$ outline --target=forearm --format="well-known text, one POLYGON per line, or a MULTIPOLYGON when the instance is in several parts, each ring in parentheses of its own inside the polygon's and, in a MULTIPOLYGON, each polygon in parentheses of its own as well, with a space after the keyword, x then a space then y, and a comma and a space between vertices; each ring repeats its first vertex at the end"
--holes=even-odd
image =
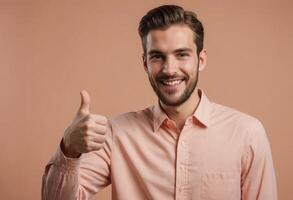
POLYGON ((65 156, 59 146, 56 153, 46 166, 42 184, 42 200, 53 200, 57 199, 68 200, 78 200, 80 199, 85 200, 89 199, 100 190, 105 187, 111 183, 110 174, 110 161, 109 154, 110 156, 109 144, 110 142, 108 141, 103 148, 99 151, 83 154, 78 158, 70 158, 65 156))
POLYGON ((45 200, 62 199, 67 200, 78 199, 78 195, 79 183, 79 159, 73 159, 65 158, 60 149, 58 149, 55 155, 47 165, 43 176, 42 185, 42 199, 45 200))

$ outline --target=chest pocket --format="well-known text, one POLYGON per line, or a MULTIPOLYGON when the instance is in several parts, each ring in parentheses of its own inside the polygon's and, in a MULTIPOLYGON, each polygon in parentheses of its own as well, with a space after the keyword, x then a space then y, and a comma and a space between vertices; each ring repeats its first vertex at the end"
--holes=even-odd
POLYGON ((202 174, 201 181, 201 199, 204 200, 240 200, 241 198, 240 173, 236 172, 206 172, 202 174))

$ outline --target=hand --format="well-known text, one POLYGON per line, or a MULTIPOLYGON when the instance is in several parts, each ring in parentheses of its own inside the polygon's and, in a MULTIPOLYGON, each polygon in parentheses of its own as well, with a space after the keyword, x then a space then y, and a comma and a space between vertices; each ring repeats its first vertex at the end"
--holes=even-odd
POLYGON ((88 93, 84 90, 80 91, 81 99, 81 104, 79 109, 73 121, 69 127, 65 131, 62 142, 61 146, 64 154, 68 157, 75 158, 79 157, 83 153, 99 150, 102 146, 105 141, 105 136, 107 128, 107 123, 108 121, 106 117, 99 115, 94 114, 90 114, 90 97, 88 93))

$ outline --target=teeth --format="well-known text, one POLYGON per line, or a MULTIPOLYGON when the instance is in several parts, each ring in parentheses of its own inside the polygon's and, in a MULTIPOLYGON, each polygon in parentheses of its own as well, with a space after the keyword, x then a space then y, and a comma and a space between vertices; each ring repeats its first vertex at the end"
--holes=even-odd
POLYGON ((180 84, 183 80, 174 80, 170 81, 165 80, 161 81, 164 83, 163 84, 172 86, 180 84))

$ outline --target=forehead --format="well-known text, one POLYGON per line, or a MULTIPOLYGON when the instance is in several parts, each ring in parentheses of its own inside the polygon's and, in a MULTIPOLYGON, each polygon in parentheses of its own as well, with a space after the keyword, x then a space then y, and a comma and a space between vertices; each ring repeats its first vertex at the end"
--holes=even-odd
POLYGON ((171 52, 175 50, 175 49, 184 48, 190 48, 196 50, 196 46, 194 42, 194 34, 193 32, 188 26, 184 25, 173 25, 171 26, 165 30, 151 30, 148 34, 146 38, 146 44, 147 52, 148 52, 152 50, 159 50, 163 52, 171 52))

